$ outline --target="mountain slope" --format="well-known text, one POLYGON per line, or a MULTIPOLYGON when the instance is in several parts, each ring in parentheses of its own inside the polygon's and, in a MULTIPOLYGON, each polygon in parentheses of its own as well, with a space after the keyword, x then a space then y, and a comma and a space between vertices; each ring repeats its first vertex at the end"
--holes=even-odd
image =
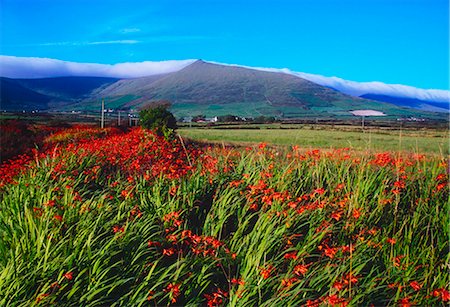
POLYGON ((179 71, 169 74, 137 79, 121 80, 108 86, 95 94, 108 99, 114 105, 119 101, 127 107, 138 107, 146 101, 165 99, 170 100, 173 104, 173 111, 179 116, 202 114, 210 116, 219 115, 230 113, 243 116, 272 115, 288 117, 307 116, 329 116, 348 115, 349 110, 364 108, 369 108, 379 110, 401 110, 393 105, 376 102, 346 95, 290 74, 262 71, 239 67, 214 64, 199 60, 179 71))
POLYGON ((39 93, 23 86, 17 80, 8 78, 0 77, 0 108, 3 110, 13 110, 18 111, 25 110, 48 109, 48 105, 52 98, 52 97, 45 95, 39 93))
POLYGON ((32 110, 37 109, 41 110, 54 109, 58 109, 65 105, 75 102, 90 96, 94 90, 99 90, 105 86, 120 80, 116 78, 92 77, 63 77, 32 79, 13 79, 0 77, 1 108, 9 110, 32 110))

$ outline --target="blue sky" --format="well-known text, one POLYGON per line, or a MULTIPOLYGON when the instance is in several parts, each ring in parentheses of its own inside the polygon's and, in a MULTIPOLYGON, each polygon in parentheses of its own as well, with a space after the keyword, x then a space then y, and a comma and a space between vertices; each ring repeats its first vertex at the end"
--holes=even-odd
POLYGON ((447 0, 299 0, 285 1, 243 0, 239 1, 229 0, 129 1, 101 0, 1 0, 1 55, 26 57, 46 57, 68 61, 110 64, 125 62, 154 61, 201 58, 212 61, 262 67, 288 68, 292 70, 343 78, 356 81, 381 81, 386 83, 403 84, 423 88, 449 89, 449 44, 448 15, 449 9, 447 0))

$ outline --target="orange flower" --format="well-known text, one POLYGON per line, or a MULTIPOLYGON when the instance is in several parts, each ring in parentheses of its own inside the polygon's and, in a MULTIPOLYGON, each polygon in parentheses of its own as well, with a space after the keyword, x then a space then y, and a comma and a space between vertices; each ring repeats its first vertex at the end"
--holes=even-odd
POLYGON ((386 241, 392 245, 393 245, 397 242, 395 238, 388 238, 386 241))
POLYGON ((434 297, 438 297, 444 302, 450 301, 450 292, 443 288, 439 288, 434 290, 433 290, 432 294, 434 297))
POLYGON ((274 268, 272 268, 274 267, 270 265, 266 268, 264 268, 260 269, 260 274, 263 278, 264 279, 268 279, 270 276, 274 268))
POLYGON ((64 274, 63 277, 68 280, 72 280, 73 278, 73 272, 68 272, 64 274))
POLYGON ((300 265, 295 266, 294 269, 294 274, 299 275, 297 276, 304 275, 307 273, 308 269, 308 267, 304 265, 298 264, 300 265))
POLYGON ((334 288, 335 288, 339 291, 341 291, 344 287, 344 283, 338 281, 334 282, 333 287, 334 288))
POLYGON ((246 283, 241 279, 239 278, 240 279, 233 278, 231 281, 232 284, 243 285, 246 283))
POLYGON ((296 260, 297 258, 297 252, 290 252, 292 253, 288 253, 284 255, 284 259, 289 259, 296 260))
POLYGON ((61 215, 54 215, 54 218, 60 222, 62 222, 63 218, 61 215))
POLYGON ((167 293, 170 293, 171 298, 171 302, 174 303, 177 301, 177 298, 180 294, 180 284, 170 283, 168 285, 163 291, 167 293))
POLYGON ((398 301, 398 305, 401 307, 408 307, 412 306, 412 303, 410 302, 408 297, 404 297, 406 298, 401 299, 398 301))
POLYGON ((419 291, 422 287, 417 281, 412 281, 410 284, 410 285, 415 291, 419 291))

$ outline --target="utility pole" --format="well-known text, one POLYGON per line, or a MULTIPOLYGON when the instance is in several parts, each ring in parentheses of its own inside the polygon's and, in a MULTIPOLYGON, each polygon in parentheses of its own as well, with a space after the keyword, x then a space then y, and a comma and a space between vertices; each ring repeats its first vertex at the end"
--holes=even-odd
POLYGON ((102 99, 102 103, 101 118, 101 129, 105 128, 104 127, 104 99, 102 99))
POLYGON ((362 119, 362 129, 364 132, 365 122, 365 117, 363 114, 362 119))
POLYGON ((121 117, 120 119, 121 113, 120 109, 118 112, 118 126, 120 126, 120 121, 121 117))

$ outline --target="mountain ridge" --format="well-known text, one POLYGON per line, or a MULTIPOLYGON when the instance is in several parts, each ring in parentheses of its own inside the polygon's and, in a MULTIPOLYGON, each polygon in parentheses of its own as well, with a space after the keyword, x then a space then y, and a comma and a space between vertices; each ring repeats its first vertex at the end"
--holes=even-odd
POLYGON ((0 78, 2 87, 6 86, 7 96, 2 93, 1 108, 14 106, 25 108, 40 106, 44 109, 57 110, 98 110, 100 99, 105 99, 109 108, 138 108, 152 101, 164 99, 173 102, 172 111, 178 116, 191 116, 203 114, 212 116, 230 114, 249 117, 267 115, 287 118, 306 117, 329 117, 350 116, 350 111, 357 109, 371 109, 384 112, 391 116, 418 115, 429 113, 396 106, 391 103, 377 102, 373 100, 348 95, 288 73, 245 68, 237 66, 223 65, 198 60, 177 71, 144 77, 123 79, 96 77, 68 77, 33 79, 10 79, 0 78), (20 98, 18 92, 21 88, 27 99, 20 98), (15 87, 15 92, 10 90, 15 87))

